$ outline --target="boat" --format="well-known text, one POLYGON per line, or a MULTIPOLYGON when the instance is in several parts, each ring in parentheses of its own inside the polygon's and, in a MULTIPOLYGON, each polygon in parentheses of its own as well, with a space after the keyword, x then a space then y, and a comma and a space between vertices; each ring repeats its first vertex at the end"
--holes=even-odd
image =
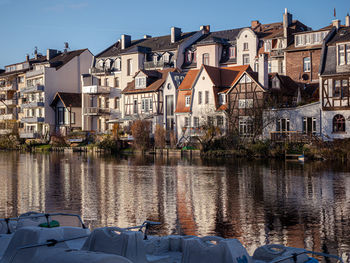
POLYGON ((209 263, 213 262, 222 263, 265 263, 269 262, 278 263, 316 263, 320 261, 308 255, 314 255, 337 259, 342 262, 340 258, 336 256, 275 244, 264 245, 256 249, 252 257, 237 239, 226 239, 216 236, 207 236, 203 237, 174 235, 164 236, 157 236, 149 235, 149 229, 161 223, 146 220, 142 225, 125 228, 111 227, 96 228, 91 232, 84 224, 79 215, 63 213, 42 214, 30 212, 15 218, 0 219, 0 263, 24 262, 33 263, 49 262, 54 263, 58 262, 83 263, 131 263, 190 263, 194 262, 209 263), (64 226, 63 220, 55 220, 59 217, 63 218, 74 217, 80 226, 64 226))

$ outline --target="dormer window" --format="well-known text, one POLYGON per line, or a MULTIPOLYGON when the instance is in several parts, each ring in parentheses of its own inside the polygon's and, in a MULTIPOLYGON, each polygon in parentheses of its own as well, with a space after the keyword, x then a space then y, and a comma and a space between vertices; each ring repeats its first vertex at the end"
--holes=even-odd
POLYGON ((156 54, 154 55, 153 56, 153 60, 154 64, 157 64, 158 60, 158 55, 156 54))
POLYGON ((192 60, 192 52, 188 50, 187 52, 186 50, 186 62, 190 63, 192 60))
POLYGON ((164 53, 162 57, 163 61, 166 63, 170 62, 169 61, 169 54, 168 53, 164 53))
POLYGON ((135 78, 135 87, 138 88, 146 88, 146 77, 139 77, 135 78))
POLYGON ((236 47, 235 46, 231 46, 229 49, 229 57, 232 58, 236 58, 236 47))
POLYGON ((338 65, 346 65, 344 64, 350 65, 350 44, 340 44, 342 45, 338 45, 338 65))
POLYGON ((103 60, 99 60, 98 63, 99 68, 102 69, 103 69, 104 63, 104 61, 103 60))
POLYGON ((107 61, 106 59, 105 67, 106 65, 106 69, 110 69, 112 64, 112 62, 109 58, 107 61))
POLYGON ((265 42, 264 49, 265 52, 270 52, 271 50, 271 40, 270 42, 269 40, 265 42))
POLYGON ((219 94, 219 104, 222 105, 226 104, 226 94, 219 94))

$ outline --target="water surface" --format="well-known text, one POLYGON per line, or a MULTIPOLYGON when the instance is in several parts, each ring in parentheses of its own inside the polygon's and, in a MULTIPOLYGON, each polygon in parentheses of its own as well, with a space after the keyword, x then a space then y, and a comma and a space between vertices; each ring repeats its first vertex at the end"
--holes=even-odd
POLYGON ((268 243, 276 243, 339 255, 349 261, 350 243, 350 166, 316 162, 303 164, 296 163, 252 161, 247 162, 230 160, 223 161, 158 157, 129 157, 119 158, 87 155, 54 153, 46 154, 32 154, 12 152, 0 152, 0 217, 15 216, 28 211, 65 212, 80 214, 89 227, 114 226, 125 227, 139 224, 147 219, 162 222, 162 226, 154 230, 157 234, 216 235, 228 238, 238 238, 248 249, 251 254, 256 247, 268 243))

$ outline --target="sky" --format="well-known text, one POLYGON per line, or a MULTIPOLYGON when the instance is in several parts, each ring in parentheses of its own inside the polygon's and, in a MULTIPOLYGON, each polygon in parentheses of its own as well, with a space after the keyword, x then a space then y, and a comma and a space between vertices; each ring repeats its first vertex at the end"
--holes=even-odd
POLYGON ((183 32, 196 31, 202 25, 211 25, 211 31, 215 31, 250 26, 251 20, 258 20, 262 23, 269 23, 282 21, 282 15, 286 7, 293 15, 293 19, 297 19, 306 25, 315 29, 329 25, 334 18, 334 7, 336 11, 336 17, 344 24, 346 14, 350 12, 350 0, 344 0, 258 0, 243 1, 231 0, 139 0, 0 0, 0 69, 7 65, 24 61, 26 54, 33 55, 36 46, 39 52, 46 54, 46 48, 63 50, 64 42, 68 42, 71 50, 87 48, 95 55, 117 41, 122 33, 131 35, 133 39, 141 38, 146 34, 154 36, 158 36, 170 34, 170 28, 174 26, 182 28, 183 32))

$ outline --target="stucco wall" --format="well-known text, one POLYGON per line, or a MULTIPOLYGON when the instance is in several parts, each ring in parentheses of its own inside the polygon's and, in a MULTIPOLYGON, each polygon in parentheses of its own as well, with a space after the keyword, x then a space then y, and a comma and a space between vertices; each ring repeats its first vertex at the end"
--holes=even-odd
POLYGON ((241 30, 237 38, 237 65, 243 65, 243 55, 245 54, 249 54, 250 64, 251 68, 254 68, 254 64, 255 58, 257 54, 258 44, 259 41, 256 35, 251 29, 247 28, 241 30), (244 43, 248 43, 248 50, 244 50, 244 43))

